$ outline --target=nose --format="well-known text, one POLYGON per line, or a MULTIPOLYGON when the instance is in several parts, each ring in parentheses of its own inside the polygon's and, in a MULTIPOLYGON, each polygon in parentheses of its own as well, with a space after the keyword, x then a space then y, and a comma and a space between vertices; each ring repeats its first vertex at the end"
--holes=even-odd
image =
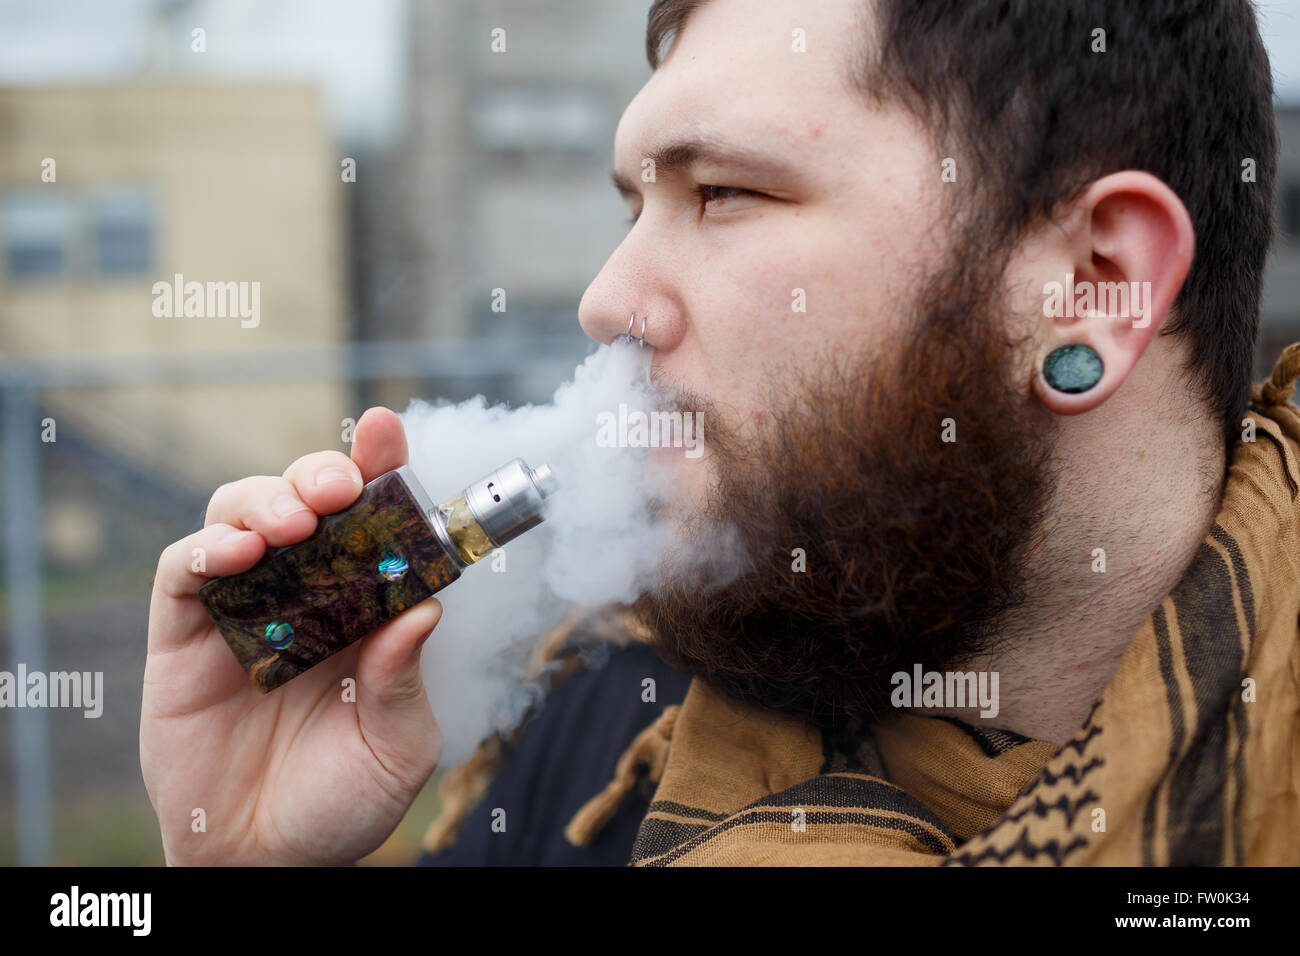
POLYGON ((670 277, 673 273, 663 263, 637 249, 631 233, 614 252, 585 291, 579 306, 579 322, 586 335, 603 345, 630 332, 635 341, 641 338, 643 320, 645 324, 645 345, 662 354, 672 349, 680 340, 685 323, 679 303, 681 291, 670 277))

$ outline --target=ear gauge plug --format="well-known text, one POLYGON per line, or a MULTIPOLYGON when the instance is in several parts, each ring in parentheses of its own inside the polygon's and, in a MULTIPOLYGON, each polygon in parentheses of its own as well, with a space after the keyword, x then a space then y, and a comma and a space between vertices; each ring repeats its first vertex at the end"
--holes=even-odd
POLYGON ((1104 371, 1101 357, 1093 348, 1083 344, 1071 344, 1058 347, 1048 354, 1044 361, 1042 372, 1044 379, 1050 387, 1057 391, 1068 394, 1078 394, 1088 391, 1100 381, 1104 371))

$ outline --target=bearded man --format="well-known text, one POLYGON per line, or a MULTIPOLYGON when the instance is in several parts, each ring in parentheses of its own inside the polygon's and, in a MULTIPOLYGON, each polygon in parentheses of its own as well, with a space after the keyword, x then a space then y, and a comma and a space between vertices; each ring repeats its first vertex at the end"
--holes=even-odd
MULTIPOLYGON (((681 410, 703 415, 706 454, 698 460, 657 458, 675 492, 662 503, 697 554, 719 539, 738 542, 742 566, 666 571, 630 611, 647 644, 692 682, 621 754, 608 787, 549 826, 575 846, 593 845, 643 777, 654 786, 627 853, 635 864, 1300 864, 1300 770, 1292 743, 1300 729, 1296 494, 1300 492, 1300 411, 1289 402, 1300 353, 1287 351, 1269 383, 1250 387, 1264 261, 1272 238, 1277 141, 1268 61, 1246 0, 1039 3, 998 0, 656 0, 648 18, 649 81, 625 111, 615 139, 615 182, 636 220, 581 301, 580 324, 599 343, 643 327, 655 375, 681 410)), ((331 452, 299 459, 281 479, 247 479, 214 495, 206 529, 163 554, 152 614, 141 756, 170 861, 306 862, 354 860, 390 833, 436 764, 439 739, 418 672, 419 645, 436 622, 437 608, 419 607, 364 641, 355 664, 359 690, 354 724, 312 722, 309 686, 293 687, 304 713, 281 709, 261 730, 279 746, 240 756, 244 784, 228 808, 257 832, 240 840, 191 839, 183 812, 225 764, 235 709, 188 673, 224 652, 192 595, 206 577, 187 570, 192 547, 207 548, 209 577, 247 569, 267 545, 294 542, 354 498, 363 481, 406 460, 399 422, 375 409, 358 424, 353 461, 331 452), (171 764, 186 747, 208 754, 189 778, 171 764), (205 730, 176 731, 174 718, 212 707, 205 730), (313 751, 327 748, 346 765, 307 773, 313 751)), ((499 749, 457 776, 429 847, 443 849, 501 757, 499 749)), ((522 785, 544 794, 571 740, 537 723, 522 785)), ((623 724, 593 706, 585 715, 614 738, 623 724)))

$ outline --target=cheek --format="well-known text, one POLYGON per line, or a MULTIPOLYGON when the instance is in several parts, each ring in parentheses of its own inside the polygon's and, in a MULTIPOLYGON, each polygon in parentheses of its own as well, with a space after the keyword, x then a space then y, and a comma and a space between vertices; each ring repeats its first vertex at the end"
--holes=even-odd
POLYGON ((858 348, 877 337, 877 325, 896 312, 887 299, 891 291, 883 280, 890 267, 859 237, 848 235, 842 224, 807 216, 772 216, 742 245, 728 245, 725 254, 711 253, 694 278, 700 313, 712 319, 701 333, 716 358, 727 356, 729 361, 715 363, 737 379, 752 383, 783 365, 804 368, 829 349, 858 348))
POLYGON ((794 312, 792 291, 802 280, 803 268, 792 268, 790 260, 780 255, 780 247, 770 239, 756 237, 743 245, 721 241, 716 249, 705 257, 690 278, 689 312, 695 319, 690 330, 695 346, 688 350, 694 387, 718 401, 731 426, 739 427, 752 413, 773 366, 788 359, 807 331, 807 314, 794 312))
POLYGON ((692 383, 724 405, 729 424, 743 431, 765 425, 767 392, 795 371, 813 371, 826 356, 851 354, 883 340, 907 317, 917 275, 925 274, 926 252, 921 238, 904 217, 894 224, 892 240, 888 229, 863 228, 862 223, 879 222, 884 216, 876 206, 849 203, 831 208, 775 210, 752 222, 736 222, 733 228, 717 232, 717 241, 704 249, 688 278, 690 314, 708 319, 694 323, 695 349, 689 349, 692 383))

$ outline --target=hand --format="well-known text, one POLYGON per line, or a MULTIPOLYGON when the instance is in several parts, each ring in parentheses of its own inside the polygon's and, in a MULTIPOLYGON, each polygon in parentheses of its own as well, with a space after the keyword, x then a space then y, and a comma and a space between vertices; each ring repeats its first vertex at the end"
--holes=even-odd
POLYGON ((141 763, 145 785, 160 823, 168 864, 334 864, 351 862, 375 849, 395 828, 438 763, 442 741, 419 670, 420 649, 442 613, 433 597, 265 696, 250 681, 195 595, 208 578, 238 574, 253 566, 269 547, 297 543, 312 534, 319 516, 344 510, 357 498, 365 482, 407 462, 407 445, 400 421, 390 410, 368 410, 355 429, 352 458, 330 450, 301 457, 280 477, 250 477, 218 488, 208 505, 205 528, 169 546, 161 556, 152 594, 140 734, 141 763), (355 702, 343 701, 342 680, 355 677, 355 702), (201 549, 207 568, 195 572, 194 549, 201 549), (200 808, 206 832, 195 832, 200 808))

